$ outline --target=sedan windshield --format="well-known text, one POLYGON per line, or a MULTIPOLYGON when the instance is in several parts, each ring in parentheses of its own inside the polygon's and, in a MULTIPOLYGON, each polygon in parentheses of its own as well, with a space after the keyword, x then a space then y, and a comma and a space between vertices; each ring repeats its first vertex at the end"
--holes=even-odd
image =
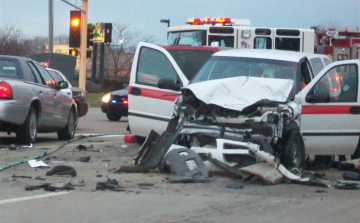
POLYGON ((265 59, 252 58, 234 57, 218 57, 214 56, 209 60, 208 60, 195 76, 191 83, 193 83, 210 80, 242 76, 256 77, 267 78, 290 79, 297 83, 297 77, 298 63, 292 62, 275 60, 265 59))

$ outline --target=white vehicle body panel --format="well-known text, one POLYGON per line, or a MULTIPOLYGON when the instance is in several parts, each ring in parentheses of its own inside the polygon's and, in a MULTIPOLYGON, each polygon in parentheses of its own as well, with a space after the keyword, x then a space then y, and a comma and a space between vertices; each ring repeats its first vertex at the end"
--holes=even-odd
POLYGON ((144 48, 150 49, 162 54, 166 57, 177 74, 179 79, 184 87, 189 82, 170 54, 164 48, 151 44, 140 42, 135 53, 131 72, 128 97, 129 99, 129 107, 128 118, 131 131, 136 133, 137 135, 146 137, 152 129, 160 134, 165 130, 173 110, 174 105, 174 101, 181 91, 176 91, 160 89, 156 86, 145 85, 137 83, 137 75, 139 59, 141 50, 144 48))
POLYGON ((352 108, 356 108, 360 109, 359 98, 359 90, 357 93, 357 102, 346 102, 310 103, 306 102, 306 96, 315 84, 331 69, 338 65, 351 64, 356 64, 359 69, 360 62, 357 60, 352 60, 332 63, 323 69, 312 81, 312 82, 301 91, 299 96, 301 100, 302 109, 300 130, 303 136, 306 154, 313 155, 352 155, 354 152, 359 141, 360 129, 360 118, 359 114, 352 114, 348 111, 352 108))

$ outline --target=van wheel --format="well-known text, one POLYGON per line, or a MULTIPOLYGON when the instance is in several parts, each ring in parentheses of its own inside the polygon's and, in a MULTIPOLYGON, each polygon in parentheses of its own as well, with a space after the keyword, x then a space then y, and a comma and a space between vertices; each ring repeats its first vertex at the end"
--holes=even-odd
POLYGON ((20 127, 16 134, 17 140, 21 142, 22 143, 27 144, 35 142, 37 133, 37 114, 36 109, 32 106, 31 106, 28 114, 25 121, 20 127))
POLYGON ((75 134, 76 122, 76 115, 73 109, 71 109, 71 110, 69 113, 68 121, 66 126, 61 130, 57 132, 58 138, 61 140, 69 140, 73 138, 74 138, 75 134))
POLYGON ((302 170, 305 162, 305 149, 301 134, 300 134, 299 130, 295 129, 291 129, 288 133, 285 138, 282 148, 283 148, 282 152, 283 152, 281 161, 285 166, 285 167, 289 169, 296 168, 300 170, 302 170))

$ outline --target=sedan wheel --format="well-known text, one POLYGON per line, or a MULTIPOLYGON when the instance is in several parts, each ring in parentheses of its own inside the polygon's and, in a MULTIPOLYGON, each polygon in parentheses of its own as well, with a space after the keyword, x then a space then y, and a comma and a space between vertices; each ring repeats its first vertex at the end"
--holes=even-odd
POLYGON ((58 138, 61 140, 69 140, 73 138, 74 138, 75 134, 76 122, 76 116, 74 110, 72 109, 69 114, 68 121, 67 125, 61 130, 57 132, 58 138))
POLYGON ((22 143, 27 144, 35 142, 37 133, 37 113, 34 107, 30 107, 30 109, 27 117, 23 125, 21 125, 19 130, 17 133, 17 139, 22 143))

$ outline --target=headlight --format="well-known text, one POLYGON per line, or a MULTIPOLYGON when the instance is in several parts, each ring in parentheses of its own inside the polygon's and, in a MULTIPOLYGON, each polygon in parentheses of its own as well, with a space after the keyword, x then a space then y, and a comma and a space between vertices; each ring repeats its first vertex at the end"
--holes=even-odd
POLYGON ((111 97, 111 94, 107 93, 109 94, 105 94, 102 98, 102 102, 107 103, 108 103, 111 97))

